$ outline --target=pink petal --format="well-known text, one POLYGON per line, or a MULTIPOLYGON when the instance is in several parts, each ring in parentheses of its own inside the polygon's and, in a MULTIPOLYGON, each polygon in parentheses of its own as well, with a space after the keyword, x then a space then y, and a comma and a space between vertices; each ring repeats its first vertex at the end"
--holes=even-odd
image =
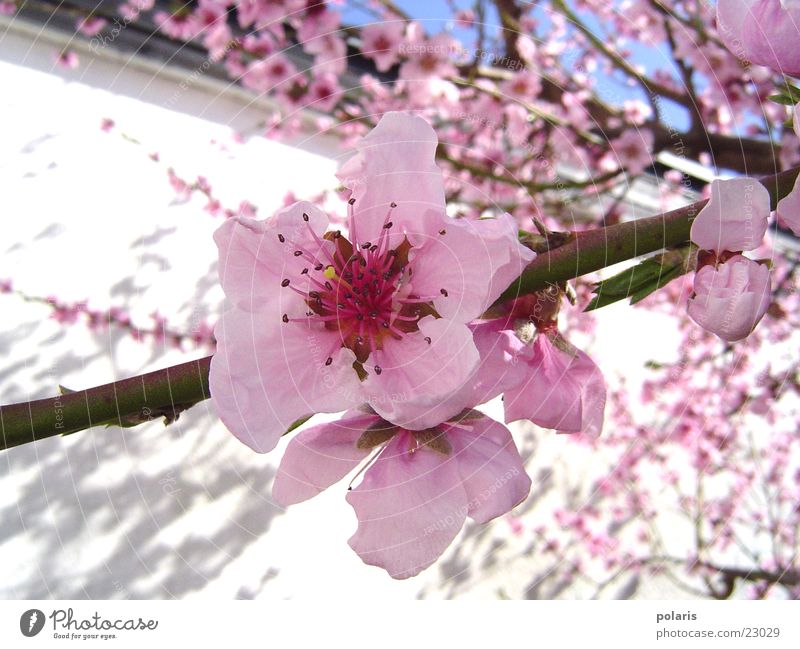
POLYGON ((470 396, 454 401, 449 400, 463 385, 478 365, 479 355, 467 326, 442 318, 426 317, 419 321, 419 332, 404 336, 401 340, 387 338, 381 351, 371 354, 365 365, 369 375, 363 384, 367 403, 386 420, 409 429, 418 430, 436 425, 459 412, 470 403, 464 402, 470 396), (375 372, 374 365, 381 367, 380 375, 375 372))
POLYGON ((315 426, 296 434, 289 443, 280 464, 273 486, 272 493, 275 500, 284 507, 307 500, 340 480, 370 454, 371 449, 359 449, 355 444, 366 428, 379 421, 378 417, 355 410, 347 413, 340 420, 315 426))
POLYGON ((453 428, 447 434, 450 441, 468 499, 468 515, 480 524, 509 512, 529 495, 531 481, 525 470, 522 460, 509 431, 506 427, 486 417, 468 421, 471 429, 453 428))
POLYGON ((524 345, 510 328, 511 324, 502 318, 469 324, 473 334, 473 340, 479 352, 481 360, 479 368, 470 383, 473 395, 472 404, 483 403, 520 384, 528 376, 528 367, 526 363, 517 361, 517 356, 524 345))
POLYGON ((421 219, 429 209, 444 214, 445 198, 442 174, 435 162, 435 151, 438 143, 436 134, 428 123, 420 117, 404 112, 390 112, 383 115, 377 126, 357 144, 358 154, 341 168, 338 176, 345 186, 352 190, 356 227, 350 226, 351 238, 355 233, 360 243, 377 240, 392 202, 398 203, 391 216, 394 226, 389 234, 392 247, 400 242, 405 231, 422 232, 421 219))
POLYGON ((800 6, 795 3, 790 4, 782 0, 717 0, 717 30, 728 49, 739 58, 756 64, 768 66, 785 74, 795 75, 800 74, 800 51, 797 47, 797 40, 800 29, 800 6))
POLYGON ((792 191, 785 197, 778 202, 777 209, 777 215, 782 225, 789 227, 796 236, 800 236, 800 174, 795 182, 792 191))
POLYGON ((539 334, 534 341, 528 360, 528 379, 516 387, 505 392, 504 401, 506 422, 527 419, 542 427, 555 429, 561 432, 582 432, 595 437, 601 433, 606 396, 605 382, 600 371, 589 356, 560 339, 559 343, 564 349, 553 343, 547 335, 539 334))
POLYGON ((367 470, 361 484, 347 494, 347 500, 354 509, 359 521, 358 529, 348 542, 365 563, 383 568, 394 578, 403 579, 414 576, 434 562, 450 544, 463 525, 467 510, 467 496, 462 486, 457 464, 451 458, 423 447, 412 453, 408 449, 414 446, 413 438, 406 432, 398 435, 391 441, 372 467, 367 470))
POLYGON ((218 416, 234 435, 257 452, 266 452, 274 448, 281 436, 297 419, 316 412, 338 412, 359 403, 359 381, 352 367, 355 357, 351 350, 341 348, 337 333, 296 323, 283 324, 278 313, 270 310, 251 313, 234 308, 224 314, 215 327, 217 350, 212 359, 209 378, 212 403, 218 416), (324 363, 329 355, 333 360, 329 366, 324 363))
POLYGON ((441 214, 430 213, 425 220, 425 234, 408 235, 413 246, 411 254, 413 273, 412 290, 416 295, 435 295, 434 306, 443 317, 463 322, 467 322, 480 316, 535 257, 535 253, 519 243, 517 227, 510 216, 481 220, 453 219, 441 214))
POLYGON ((267 220, 261 221, 241 216, 228 219, 216 232, 214 236, 219 250, 219 273, 224 292, 230 301, 239 308, 249 311, 256 310, 279 295, 281 281, 288 276, 297 283, 308 282, 301 274, 302 268, 314 263, 304 257, 297 257, 293 254, 297 248, 293 243, 299 244, 327 263, 312 232, 319 238, 324 233, 328 225, 328 217, 310 202, 300 202, 283 209, 267 220), (285 238, 284 244, 279 241, 278 234, 285 238), (309 222, 304 221, 303 214, 308 214, 309 222))
POLYGON ((752 250, 761 245, 766 231, 770 210, 769 192, 754 178, 735 178, 728 180, 714 180, 711 184, 711 197, 708 203, 695 218, 691 228, 691 240, 703 250, 712 250, 718 252, 752 250))

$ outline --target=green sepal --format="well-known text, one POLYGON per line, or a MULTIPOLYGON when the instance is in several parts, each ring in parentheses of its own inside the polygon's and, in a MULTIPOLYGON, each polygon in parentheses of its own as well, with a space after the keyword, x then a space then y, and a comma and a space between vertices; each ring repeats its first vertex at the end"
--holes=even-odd
POLYGON ((655 291, 687 272, 691 246, 686 247, 650 257, 618 274, 594 284, 593 292, 596 294, 584 311, 591 311, 609 305, 621 300, 629 298, 631 304, 637 303, 655 291))

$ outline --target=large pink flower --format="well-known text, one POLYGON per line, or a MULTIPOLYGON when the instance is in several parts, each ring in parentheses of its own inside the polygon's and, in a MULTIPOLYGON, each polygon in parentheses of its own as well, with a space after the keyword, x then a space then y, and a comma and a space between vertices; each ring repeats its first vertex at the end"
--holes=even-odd
POLYGON ((465 411, 452 421, 424 430, 410 430, 393 426, 374 414, 357 410, 349 412, 339 421, 310 428, 297 434, 288 445, 273 486, 273 495, 279 504, 286 506, 307 500, 340 480, 377 449, 377 456, 368 465, 360 484, 348 492, 347 499, 354 509, 359 521, 358 529, 349 542, 364 562, 384 568, 392 577, 400 579, 413 576, 432 564, 450 544, 463 525, 467 516, 482 524, 509 511, 527 497, 531 484, 510 434, 506 428, 475 411, 465 411))
POLYGON ((785 74, 795 75, 800 74, 800 49, 797 45, 800 34, 800 4, 795 0, 717 0, 717 29, 727 48, 738 57, 754 63, 767 66, 785 74))
POLYGON ((749 335, 766 312, 771 300, 769 268, 765 265, 740 255, 736 255, 715 267, 713 264, 704 266, 697 272, 694 283, 694 295, 688 304, 688 313, 696 323, 727 341, 738 341, 749 335))
POLYGON ((442 175, 433 158, 438 140, 425 120, 405 113, 388 113, 358 146, 359 154, 343 166, 340 176, 351 192, 348 233, 326 232, 329 218, 310 203, 295 203, 263 222, 239 216, 224 223, 215 235, 220 254, 219 270, 223 288, 231 304, 214 331, 219 345, 211 365, 210 384, 213 407, 228 428, 241 440, 261 453, 272 449, 284 431, 297 419, 318 412, 338 412, 367 402, 382 418, 414 431, 434 425, 474 404, 460 389, 480 360, 467 323, 482 314, 535 255, 519 244, 512 218, 475 222, 446 216, 442 175))

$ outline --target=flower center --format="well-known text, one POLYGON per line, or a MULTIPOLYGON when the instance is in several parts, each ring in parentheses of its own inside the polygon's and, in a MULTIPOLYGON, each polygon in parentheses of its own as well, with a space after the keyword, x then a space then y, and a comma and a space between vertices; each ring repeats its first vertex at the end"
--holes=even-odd
POLYGON ((363 365, 369 357, 372 361, 372 369, 377 375, 383 372, 378 359, 387 339, 401 340, 404 336, 418 331, 418 321, 427 315, 439 316, 432 304, 433 296, 421 296, 414 293, 410 281, 413 271, 407 257, 411 246, 406 238, 394 248, 389 248, 389 232, 393 226, 391 215, 396 204, 392 203, 377 241, 359 241, 352 213, 353 199, 349 205, 352 242, 339 231, 326 232, 323 239, 333 244, 333 250, 311 230, 307 214, 303 217, 319 248, 315 255, 279 234, 280 242, 295 247, 294 256, 313 262, 302 268, 296 284, 306 284, 307 290, 294 286, 291 278, 283 278, 281 285, 300 294, 308 307, 305 318, 290 318, 287 313, 282 316, 283 323, 300 321, 322 323, 326 330, 339 332, 338 342, 325 358, 325 364, 331 364, 333 351, 341 347, 351 348, 357 359, 356 368, 363 380, 369 372, 363 365))

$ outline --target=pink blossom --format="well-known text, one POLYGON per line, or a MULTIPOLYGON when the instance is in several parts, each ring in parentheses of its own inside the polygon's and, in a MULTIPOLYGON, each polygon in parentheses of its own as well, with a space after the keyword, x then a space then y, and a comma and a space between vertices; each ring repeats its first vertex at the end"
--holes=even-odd
POLYGON ((631 176, 638 176, 654 163, 650 152, 653 146, 653 136, 650 131, 631 129, 626 129, 620 136, 610 142, 610 154, 619 161, 620 166, 624 167, 631 176))
POLYGON ((460 53, 462 49, 456 40, 444 33, 440 33, 426 40, 413 40, 401 48, 407 57, 407 61, 402 65, 399 73, 401 79, 412 81, 445 78, 455 75, 455 68, 452 61, 453 55, 460 53))
POLYGON ((766 312, 771 300, 769 268, 765 265, 749 259, 741 255, 736 255, 715 267, 713 264, 702 267, 695 276, 694 287, 695 294, 689 302, 688 313, 693 320, 705 329, 730 342, 740 340, 749 335, 766 312))
POLYGON ((361 31, 362 44, 361 49, 364 56, 373 60, 378 70, 386 73, 399 59, 399 46, 403 39, 404 25, 403 21, 386 21, 365 26, 361 31))
POLYGON ((86 16, 88 17, 79 18, 76 22, 76 29, 86 36, 91 38, 100 32, 108 23, 104 18, 93 16, 86 16))
POLYGON ((54 53, 54 61, 57 66, 66 69, 76 69, 79 65, 79 57, 75 52, 66 50, 59 53, 58 52, 54 53))
POLYGON ((338 12, 316 9, 316 7, 325 5, 312 5, 303 18, 298 29, 297 36, 305 51, 315 55, 315 69, 317 73, 326 72, 340 74, 346 69, 346 45, 340 34, 340 23, 341 17, 338 12))
POLYGON ((282 32, 281 22, 293 11, 297 11, 299 7, 295 7, 291 8, 282 6, 282 3, 271 0, 237 0, 236 4, 237 10, 237 19, 240 27, 245 28, 254 25, 258 28, 267 27, 278 32, 282 32))
POLYGON ((711 195, 708 203, 698 214, 691 226, 691 240, 703 250, 709 250, 720 254, 725 251, 735 252, 754 249, 760 246, 766 232, 770 209, 769 194, 765 187, 753 178, 734 178, 729 180, 714 180, 711 184, 711 195))
POLYGON ((308 87, 308 92, 304 99, 308 107, 324 112, 330 111, 342 95, 342 91, 336 75, 328 72, 328 73, 317 74, 308 87))
POLYGON ((286 506, 309 499, 340 480, 365 460, 377 447, 378 454, 365 471, 361 483, 347 493, 347 500, 354 509, 359 521, 358 529, 348 542, 365 563, 383 568, 394 578, 401 579, 413 576, 432 564, 452 542, 468 516, 479 523, 484 523, 508 512, 527 497, 531 484, 509 431, 476 411, 465 411, 456 419, 425 430, 411 430, 393 426, 376 415, 353 409, 339 421, 313 427, 297 434, 288 445, 274 482, 273 495, 278 504, 286 506))
POLYGON ((800 74, 800 48, 796 47, 800 31, 800 4, 794 0, 717 0, 717 30, 728 49, 738 57, 760 65, 764 65, 785 74, 794 75, 800 74))
POLYGON ((598 437, 602 430, 606 397, 605 381, 598 367, 585 353, 575 348, 555 331, 540 331, 530 345, 518 344, 517 362, 524 367, 525 375, 523 380, 513 388, 504 390, 505 422, 527 419, 542 427, 554 429, 566 433, 579 432, 598 437))
POLYGON ((158 11, 152 16, 156 26, 168 36, 173 39, 178 40, 189 40, 195 36, 197 30, 197 26, 190 13, 179 13, 171 14, 165 11, 158 11))
POLYGON ((259 92, 268 92, 274 90, 280 85, 297 75, 297 68, 282 54, 275 54, 266 59, 260 59, 249 64, 242 78, 242 82, 248 87, 259 92))
POLYGON ((16 12, 17 8, 15 2, 5 1, 0 1, 0 15, 12 15, 16 12))
POLYGON ((225 222, 215 235, 220 253, 221 284, 232 306, 216 326, 218 350, 211 363, 211 399, 220 418, 238 438, 261 453, 272 449, 284 431, 296 420, 315 412, 336 412, 368 402, 381 417, 408 429, 419 430, 437 424, 467 407, 469 396, 457 393, 479 363, 479 355, 467 323, 482 314, 535 255, 518 243, 512 220, 474 221, 447 218, 441 172, 435 163, 436 134, 424 120, 407 113, 386 113, 376 128, 358 144, 358 154, 343 166, 339 176, 350 190, 348 233, 326 232, 330 219, 310 202, 295 203, 264 222, 237 216, 225 222))
POLYGON ((537 98, 541 90, 541 82, 540 75, 534 72, 527 70, 523 70, 513 75, 510 79, 501 83, 501 90, 511 98, 531 102, 537 98))

